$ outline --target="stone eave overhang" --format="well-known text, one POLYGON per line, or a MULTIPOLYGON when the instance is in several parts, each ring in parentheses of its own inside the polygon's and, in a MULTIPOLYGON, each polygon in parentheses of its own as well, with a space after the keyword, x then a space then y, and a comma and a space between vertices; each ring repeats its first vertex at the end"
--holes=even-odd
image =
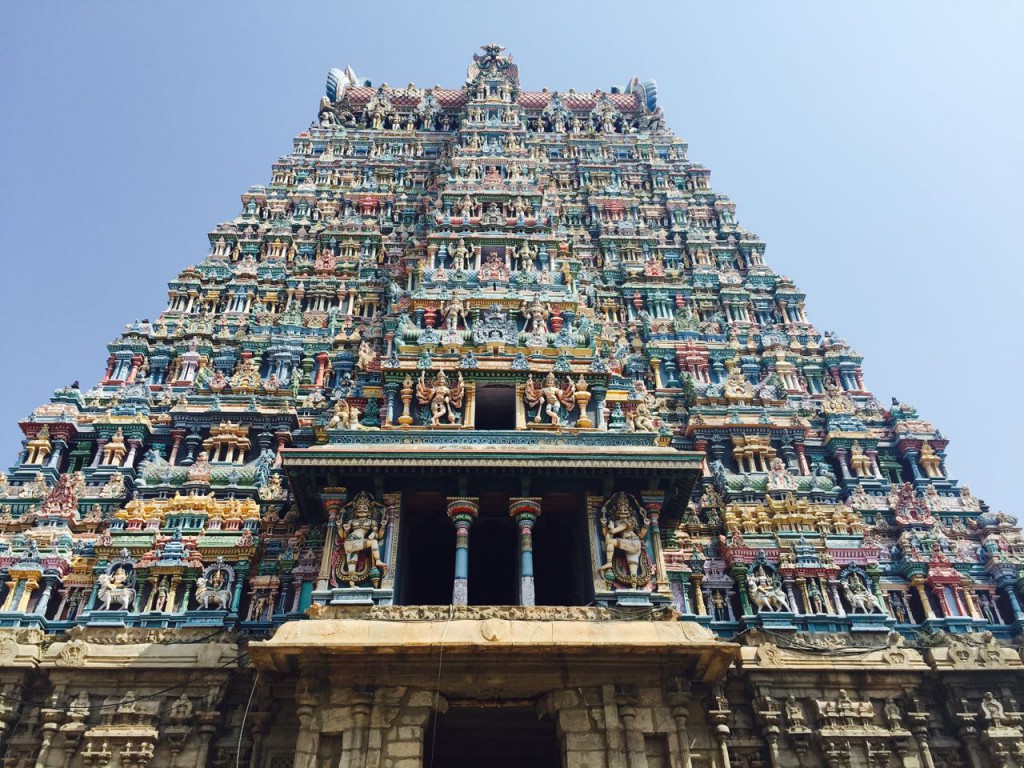
POLYGON ((634 669, 640 665, 671 665, 685 668, 693 678, 707 682, 717 681, 740 657, 740 646, 717 640, 710 631, 691 621, 611 621, 557 620, 536 621, 490 618, 416 621, 393 621, 373 619, 328 619, 288 622, 281 626, 270 640, 250 643, 247 650, 258 668, 291 674, 304 665, 340 662, 348 669, 359 669, 359 661, 372 666, 386 659, 412 666, 427 665, 436 671, 438 654, 463 669, 475 666, 485 669, 496 663, 532 662, 549 668, 577 663, 594 670, 602 665, 626 662, 634 669))

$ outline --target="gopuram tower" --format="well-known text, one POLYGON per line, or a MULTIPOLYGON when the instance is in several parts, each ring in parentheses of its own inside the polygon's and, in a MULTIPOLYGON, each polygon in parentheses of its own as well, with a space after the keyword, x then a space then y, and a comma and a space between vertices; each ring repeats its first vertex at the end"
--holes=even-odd
POLYGON ((8 768, 334 768, 667 768, 1024 766, 1021 577, 1024 543, 1014 517, 993 511, 945 471, 946 439, 907 403, 880 404, 866 387, 859 356, 841 337, 816 330, 804 312, 804 293, 765 264, 765 244, 738 223, 734 202, 711 189, 709 172, 666 127, 653 80, 593 93, 524 91, 513 59, 491 44, 474 56, 461 88, 394 88, 331 69, 317 120, 272 167, 269 184, 248 189, 239 215, 210 232, 210 252, 169 283, 169 304, 154 319, 131 322, 113 343, 98 385, 60 389, 21 423, 25 447, 0 482, 0 748, 8 768))

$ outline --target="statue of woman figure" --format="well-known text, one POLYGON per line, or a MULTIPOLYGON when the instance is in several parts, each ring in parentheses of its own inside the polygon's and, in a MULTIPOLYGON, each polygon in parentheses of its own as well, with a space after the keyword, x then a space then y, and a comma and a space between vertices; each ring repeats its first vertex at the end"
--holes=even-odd
POLYGON ((643 538, 647 532, 646 520, 640 523, 633 511, 625 494, 619 494, 613 506, 611 519, 602 519, 602 533, 604 538, 606 562, 600 568, 601 572, 612 570, 614 566, 615 550, 622 552, 625 558, 629 576, 637 577, 639 573, 641 554, 643 550, 643 538))

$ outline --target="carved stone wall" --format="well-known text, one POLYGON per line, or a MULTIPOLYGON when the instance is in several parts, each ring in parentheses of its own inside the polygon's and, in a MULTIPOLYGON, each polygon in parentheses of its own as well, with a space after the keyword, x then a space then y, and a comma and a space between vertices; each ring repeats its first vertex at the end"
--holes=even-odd
POLYGON ((576 666, 560 657, 540 658, 495 640, 507 663, 473 669, 452 645, 447 663, 439 645, 430 646, 422 667, 385 656, 372 665, 330 658, 314 645, 292 670, 277 669, 230 634, 210 637, 192 631, 91 628, 56 641, 34 630, 5 630, 0 638, 0 745, 4 766, 50 768, 224 766, 263 768, 418 768, 424 764, 424 742, 432 717, 456 707, 528 703, 555 724, 564 768, 667 768, 671 766, 843 766, 1011 768, 1024 765, 1024 718, 1019 705, 1024 690, 1020 653, 984 637, 933 636, 931 645, 911 646, 898 640, 872 646, 754 634, 744 637, 737 660, 710 680, 675 659, 650 660, 628 652, 576 666))

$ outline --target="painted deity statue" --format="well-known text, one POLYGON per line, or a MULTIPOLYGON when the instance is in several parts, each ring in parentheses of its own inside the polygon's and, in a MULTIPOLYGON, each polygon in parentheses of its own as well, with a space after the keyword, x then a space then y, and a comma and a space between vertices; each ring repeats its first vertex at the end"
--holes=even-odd
POLYGON ((463 405, 464 389, 463 377, 460 371, 455 383, 451 384, 446 374, 442 370, 429 384, 426 380, 426 371, 422 371, 417 386, 417 398, 420 404, 429 406, 430 412, 430 426, 439 426, 444 418, 448 424, 455 424, 460 416, 459 410, 463 405))
POLYGON ((855 573, 851 573, 842 583, 844 595, 850 603, 852 612, 875 613, 881 613, 885 612, 877 596, 872 593, 865 585, 861 577, 855 573))
POLYGON ((457 330, 461 328, 469 328, 469 321, 464 303, 462 299, 456 296, 447 302, 442 302, 440 309, 442 318, 442 328, 450 330, 457 330))
POLYGON ((605 549, 605 562, 600 568, 600 572, 615 571, 615 556, 617 551, 623 555, 626 567, 626 574, 638 587, 643 576, 641 560, 644 549, 644 538, 647 534, 648 522, 646 518, 634 510, 627 495, 619 492, 606 506, 605 513, 601 521, 601 528, 605 549))
POLYGON ((359 410, 353 406, 350 406, 346 399, 340 397, 335 405, 331 416, 326 425, 326 429, 359 429, 359 410))
POLYGON ((564 407, 569 412, 575 405, 575 397, 576 387, 570 378, 566 376, 565 385, 560 387, 553 372, 547 374, 542 385, 538 387, 535 383, 532 374, 527 378, 524 394, 524 398, 528 406, 536 409, 536 414, 533 419, 534 423, 541 423, 544 415, 548 417, 551 425, 561 426, 566 423, 561 414, 560 407, 564 407))
POLYGON ((539 298, 535 298, 532 302, 523 301, 520 311, 522 315, 526 318, 526 323, 524 329, 525 333, 544 334, 549 332, 548 319, 551 314, 550 306, 541 302, 539 298))
POLYGON ((339 527, 339 535, 342 540, 343 555, 338 570, 339 579, 353 584, 366 578, 372 568, 386 568, 380 553, 380 544, 384 536, 387 523, 383 505, 375 503, 366 492, 360 494, 343 510, 341 523, 339 527))
POLYGON ((773 611, 785 611, 789 610, 786 594, 763 569, 752 571, 747 580, 748 593, 752 601, 760 610, 773 611))

